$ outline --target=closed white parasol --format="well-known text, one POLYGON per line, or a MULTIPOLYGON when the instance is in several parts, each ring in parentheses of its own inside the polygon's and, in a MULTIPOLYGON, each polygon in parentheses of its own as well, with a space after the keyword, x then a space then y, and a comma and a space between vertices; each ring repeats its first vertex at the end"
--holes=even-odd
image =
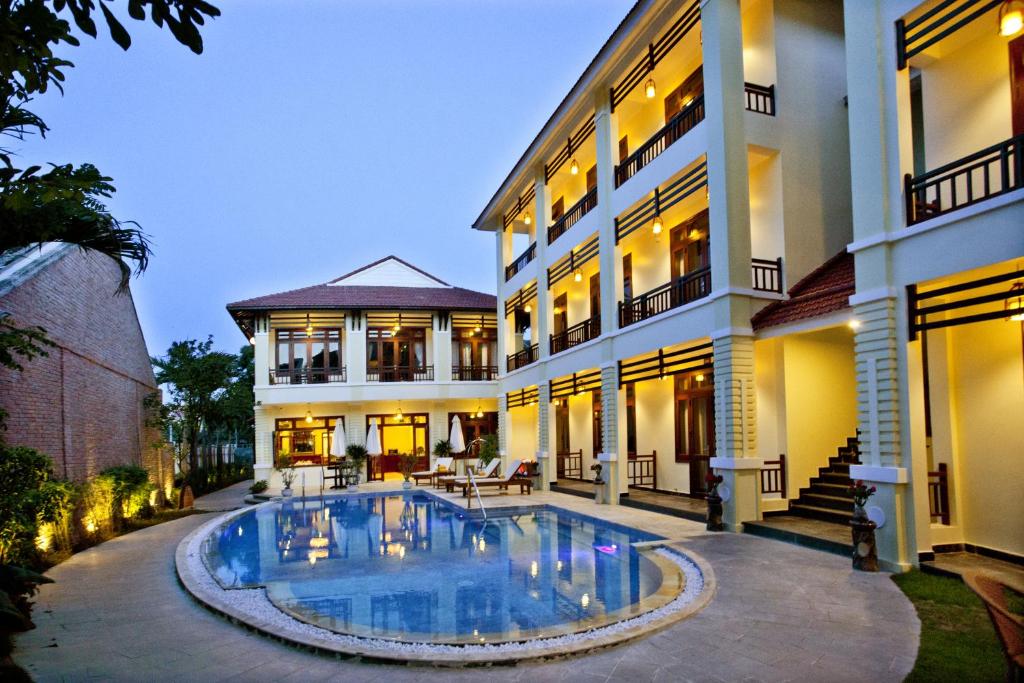
POLYGON ((459 416, 455 415, 452 419, 451 431, 449 440, 452 453, 462 453, 466 451, 466 446, 459 416))
POLYGON ((331 456, 340 457, 345 454, 346 442, 346 437, 342 421, 340 418, 336 420, 336 425, 333 434, 333 438, 330 453, 331 456))
POLYGON ((382 455, 380 436, 377 422, 377 418, 371 418, 367 434, 365 446, 367 451, 367 455, 372 456, 378 456, 382 455))

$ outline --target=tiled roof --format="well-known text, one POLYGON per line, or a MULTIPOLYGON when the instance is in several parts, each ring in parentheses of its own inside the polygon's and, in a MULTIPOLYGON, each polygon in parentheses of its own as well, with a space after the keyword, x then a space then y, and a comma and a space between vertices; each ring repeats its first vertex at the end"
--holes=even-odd
POLYGON ((436 277, 394 256, 389 256, 325 283, 235 302, 227 305, 229 311, 281 310, 296 309, 362 309, 495 310, 497 306, 496 296, 463 288, 453 287, 436 277), (395 261, 438 283, 438 287, 426 286, 340 285, 336 283, 389 260, 395 261))
POLYGON ((751 322, 755 331, 779 325, 817 317, 845 309, 849 307, 848 298, 855 293, 854 256, 844 251, 831 258, 798 282, 788 291, 789 299, 771 303, 753 316, 751 322))

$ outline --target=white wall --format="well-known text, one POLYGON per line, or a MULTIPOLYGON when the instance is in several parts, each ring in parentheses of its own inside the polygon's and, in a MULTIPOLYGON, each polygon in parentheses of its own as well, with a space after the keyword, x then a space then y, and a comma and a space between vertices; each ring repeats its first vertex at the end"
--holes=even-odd
POLYGON ((533 460, 538 449, 537 438, 538 434, 537 425, 537 404, 514 408, 508 410, 508 453, 510 459, 533 460))
MULTIPOLYGON (((690 492, 689 481, 689 464, 675 462, 675 419, 674 380, 670 377, 663 380, 654 380, 635 383, 637 435, 637 453, 648 454, 657 450, 657 483, 659 489, 686 493, 690 492)), ((626 428, 623 415, 622 420, 622 429, 626 428)))
MULTIPOLYGON (((583 469, 583 478, 590 478, 589 466, 594 463, 593 442, 592 411, 592 395, 589 391, 580 394, 568 397, 569 419, 569 433, 570 451, 582 451, 583 457, 582 465, 583 469)), ((550 429, 554 429, 553 423, 550 429)))
POLYGON ((744 80, 758 85, 769 86, 776 83, 776 63, 774 39, 773 0, 743 0, 741 9, 742 15, 744 80))
POLYGON ((819 468, 827 465, 828 458, 835 455, 839 446, 845 446, 847 438, 855 436, 857 425, 857 392, 852 331, 844 327, 798 335, 791 335, 782 339, 785 383, 785 421, 786 446, 783 451, 786 455, 788 495, 796 497, 800 488, 808 486, 810 477, 816 476, 819 468))
POLYGON ((782 180, 780 154, 766 149, 767 155, 760 152, 751 152, 748 160, 749 176, 751 238, 751 253, 754 258, 773 259, 784 255, 782 180))
POLYGON ((954 327, 951 332, 951 348, 952 382, 957 414, 957 467, 955 476, 959 476, 960 511, 965 541, 1024 556, 1024 411, 1024 367, 1022 363, 1022 325, 1000 320, 954 327))

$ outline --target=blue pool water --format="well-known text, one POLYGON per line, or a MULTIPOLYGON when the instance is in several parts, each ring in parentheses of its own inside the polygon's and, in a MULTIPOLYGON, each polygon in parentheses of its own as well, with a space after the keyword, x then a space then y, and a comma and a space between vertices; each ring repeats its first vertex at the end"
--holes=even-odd
POLYGON ((253 509, 223 525, 205 541, 204 550, 210 570, 223 587, 266 587, 268 598, 282 609, 303 620, 340 632, 372 637, 429 642, 497 642, 571 632, 630 615, 663 584, 659 566, 629 545, 634 542, 656 540, 657 536, 557 509, 542 509, 510 514, 492 513, 489 522, 467 518, 450 504, 419 492, 409 493, 308 499, 253 509))

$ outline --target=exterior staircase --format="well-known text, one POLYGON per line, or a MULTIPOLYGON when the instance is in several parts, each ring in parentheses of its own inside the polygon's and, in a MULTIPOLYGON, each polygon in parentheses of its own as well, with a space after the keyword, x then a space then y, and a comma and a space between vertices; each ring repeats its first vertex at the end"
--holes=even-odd
POLYGON ((830 522, 847 525, 853 513, 853 497, 849 490, 852 483, 849 473, 850 464, 860 464, 858 438, 847 438, 847 444, 838 448, 835 456, 829 458, 828 465, 819 469, 818 476, 811 479, 808 487, 800 489, 799 498, 790 501, 788 514, 830 522))

